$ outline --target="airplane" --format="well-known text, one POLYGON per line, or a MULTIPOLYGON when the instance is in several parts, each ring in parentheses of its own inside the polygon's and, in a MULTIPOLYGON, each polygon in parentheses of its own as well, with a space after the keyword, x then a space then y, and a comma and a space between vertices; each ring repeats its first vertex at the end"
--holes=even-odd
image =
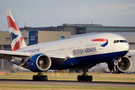
POLYGON ((92 81, 93 77, 92 76, 87 74, 88 69, 91 68, 97 64, 104 62, 106 62, 108 65, 109 70, 113 73, 116 73, 125 72, 129 70, 132 64, 130 58, 132 54, 133 53, 128 53, 129 51, 129 45, 126 39, 123 37, 119 35, 111 33, 105 33, 93 34, 79 37, 64 39, 61 40, 38 44, 27 46, 21 33, 14 18, 10 9, 8 9, 7 11, 6 9, 8 25, 10 36, 11 43, 11 47, 12 51, 10 51, 0 50, 0 58, 5 59, 12 63, 30 70, 30 71, 39 73, 37 75, 33 75, 33 80, 36 81, 42 81, 42 80, 46 81, 48 80, 48 76, 46 75, 42 75, 42 72, 46 72, 46 71, 51 69, 56 70, 66 69, 73 70, 83 70, 83 74, 77 76, 77 80, 80 81, 92 81))

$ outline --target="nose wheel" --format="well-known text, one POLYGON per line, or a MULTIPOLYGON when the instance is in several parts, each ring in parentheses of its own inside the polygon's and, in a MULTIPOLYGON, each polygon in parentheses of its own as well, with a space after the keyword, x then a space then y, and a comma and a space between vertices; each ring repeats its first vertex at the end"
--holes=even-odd
POLYGON ((85 73, 89 70, 86 68, 83 69, 83 74, 82 75, 78 75, 77 80, 80 81, 90 81, 91 82, 93 78, 92 78, 91 74, 90 76, 87 74, 85 73))
POLYGON ((43 75, 40 71, 37 75, 33 75, 33 81, 47 81, 48 80, 48 76, 47 75, 43 75))

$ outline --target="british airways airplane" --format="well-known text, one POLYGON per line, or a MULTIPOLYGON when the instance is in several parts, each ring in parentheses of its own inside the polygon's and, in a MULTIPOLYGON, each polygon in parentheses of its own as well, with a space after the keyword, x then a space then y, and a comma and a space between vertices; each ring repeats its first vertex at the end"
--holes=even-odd
POLYGON ((1 50, 0 53, 0 58, 5 59, 12 63, 30 70, 34 72, 38 72, 38 74, 33 76, 33 80, 36 81, 44 80, 48 80, 48 79, 47 75, 42 75, 41 73, 46 71, 50 69, 66 69, 83 70, 83 74, 82 75, 78 75, 77 80, 80 81, 92 81, 92 76, 85 73, 89 70, 88 69, 100 63, 105 62, 109 65, 108 66, 109 70, 113 73, 125 72, 129 70, 131 66, 131 61, 128 56, 124 56, 128 53, 129 49, 129 45, 125 38, 119 35, 110 33, 104 33, 88 35, 80 37, 72 38, 61 40, 50 42, 32 45, 31 46, 27 46, 12 14, 10 9, 6 11, 7 15, 8 26, 10 35, 11 45, 12 51, 5 51, 1 50))

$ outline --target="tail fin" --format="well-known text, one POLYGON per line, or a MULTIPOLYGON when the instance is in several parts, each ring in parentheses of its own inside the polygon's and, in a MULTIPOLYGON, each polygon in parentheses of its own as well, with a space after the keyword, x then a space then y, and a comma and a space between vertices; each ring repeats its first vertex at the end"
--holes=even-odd
POLYGON ((6 9, 7 17, 8 25, 10 36, 11 45, 12 51, 15 51, 19 49, 23 48, 27 46, 24 40, 20 31, 14 18, 10 9, 8 9, 7 11, 6 9))

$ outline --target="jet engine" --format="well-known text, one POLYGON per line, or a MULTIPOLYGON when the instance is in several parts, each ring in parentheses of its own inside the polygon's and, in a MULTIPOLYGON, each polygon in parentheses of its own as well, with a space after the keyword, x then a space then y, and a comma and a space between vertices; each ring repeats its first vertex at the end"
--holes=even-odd
POLYGON ((39 72, 46 71, 50 68, 52 63, 50 57, 49 57, 46 55, 42 53, 34 55, 33 56, 29 58, 27 62, 27 66, 31 71, 35 72, 39 72))
POLYGON ((109 64, 108 62, 108 67, 111 72, 114 73, 123 73, 129 70, 132 64, 131 60, 127 57, 123 57, 121 58, 112 60, 109 64))

